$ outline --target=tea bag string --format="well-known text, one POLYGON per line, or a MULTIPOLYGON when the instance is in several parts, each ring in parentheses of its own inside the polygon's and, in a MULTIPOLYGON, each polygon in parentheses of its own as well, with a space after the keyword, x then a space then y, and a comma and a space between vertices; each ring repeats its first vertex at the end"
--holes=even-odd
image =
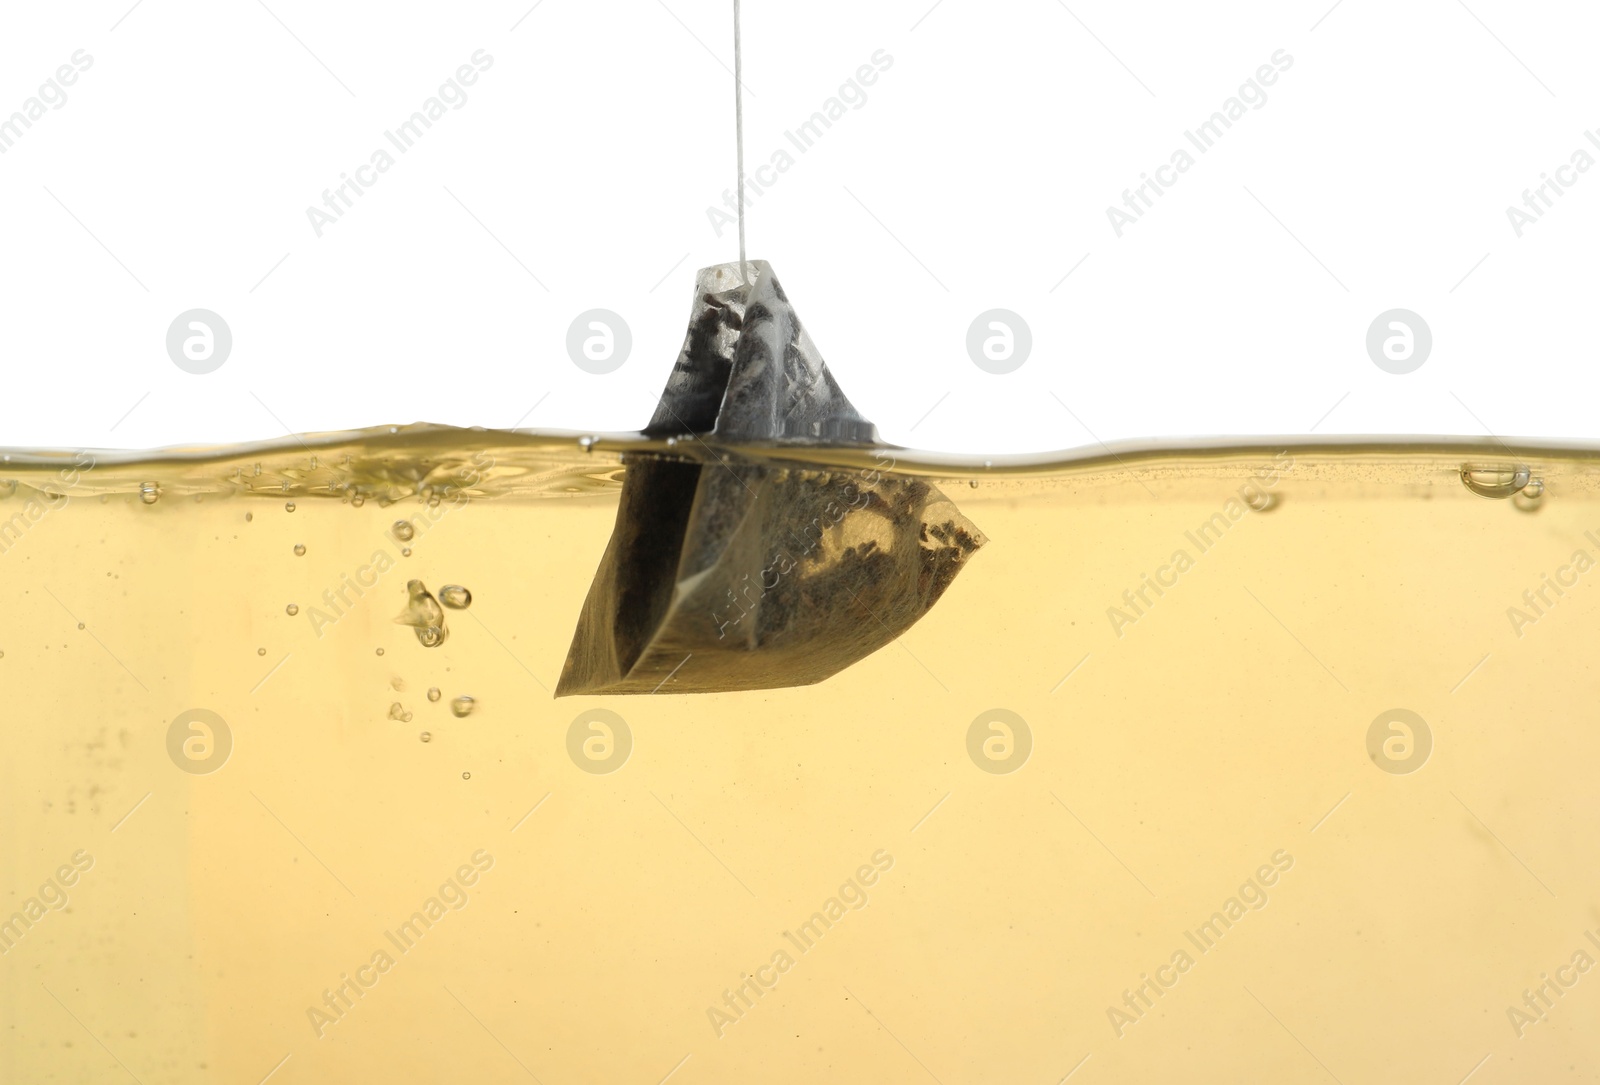
POLYGON ((740 0, 733 0, 735 49, 736 129, 737 166, 737 178, 740 262, 741 278, 744 284, 749 285, 745 236, 744 143, 742 101, 742 39, 740 25, 740 0))

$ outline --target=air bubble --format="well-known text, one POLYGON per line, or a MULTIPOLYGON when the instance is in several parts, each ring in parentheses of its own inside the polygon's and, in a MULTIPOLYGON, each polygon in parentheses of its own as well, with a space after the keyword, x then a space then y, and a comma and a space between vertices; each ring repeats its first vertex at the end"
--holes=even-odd
POLYGON ((385 653, 385 649, 379 646, 376 650, 376 655, 382 657, 385 653))
POLYGON ((294 544, 293 551, 296 556, 304 556, 306 552, 306 548, 304 544, 294 544))
POLYGON ((455 698, 451 701, 450 707, 453 714, 458 718, 464 718, 470 715, 475 709, 475 700, 472 696, 463 695, 455 698))
POLYGON ((406 608, 396 619, 396 623, 413 627, 419 642, 426 648, 439 647, 448 637, 443 609, 421 580, 414 579, 407 582, 408 600, 406 608))
POLYGON ((392 533, 397 540, 404 542, 413 540, 415 532, 413 526, 408 520, 396 520, 392 526, 392 533))
POLYGON ((247 523, 253 521, 253 512, 246 512, 244 518, 247 523))
POLYGON ((85 623, 81 622, 77 622, 77 627, 79 630, 83 630, 86 628, 85 623))
POLYGON ((1264 512, 1270 511, 1278 506, 1280 499, 1278 495, 1259 492, 1252 492, 1244 498, 1246 503, 1253 511, 1264 512))
POLYGON ((412 556, 412 552, 411 548, 407 547, 406 548, 402 548, 401 553, 402 557, 408 557, 412 556))
POLYGON ((144 482, 140 484, 139 493, 140 500, 147 505, 156 503, 160 495, 160 489, 158 484, 153 482, 144 482))
POLYGON ((265 647, 258 647, 257 652, 258 656, 266 656, 266 651, 265 647))
POLYGON ((438 702, 441 698, 442 695, 440 690, 436 687, 430 687, 427 692, 427 699, 431 702, 438 702))
POLYGON ((1464 485, 1472 492, 1483 497, 1493 499, 1506 499, 1523 490, 1532 481, 1529 468, 1519 465, 1493 464, 1469 464, 1461 467, 1461 478, 1464 485))
POLYGON ((462 774, 462 780, 471 780, 471 775, 470 771, 464 771, 462 774))
POLYGON ((285 512, 292 513, 296 511, 296 505, 294 501, 285 502, 285 512))
POLYGON ((431 732, 424 731, 419 734, 420 741, 425 743, 430 742, 432 737, 431 732))
POLYGON ((1532 479, 1522 490, 1515 495, 1512 500, 1514 507, 1521 511, 1528 512, 1537 512, 1542 506, 1545 487, 1541 479, 1532 479))
POLYGON ((454 609, 465 609, 471 606, 472 600, 471 592, 465 587, 458 585, 445 585, 440 590, 439 599, 444 606, 454 609))
POLYGON ((291 603, 286 606, 285 611, 289 616, 294 616, 298 614, 299 610, 298 605, 291 603))
POLYGON ((362 507, 365 503, 366 497, 362 494, 356 492, 351 498, 350 504, 354 507, 362 507))

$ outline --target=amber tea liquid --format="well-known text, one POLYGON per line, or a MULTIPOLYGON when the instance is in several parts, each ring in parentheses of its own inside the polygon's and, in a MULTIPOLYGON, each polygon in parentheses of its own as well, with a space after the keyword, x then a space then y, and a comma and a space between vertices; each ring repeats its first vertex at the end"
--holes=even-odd
POLYGON ((819 685, 749 693, 553 698, 576 618, 616 517, 623 445, 414 428, 299 444, 136 459, 15 454, 0 470, 0 673, 8 707, 0 772, 0 1081, 21 1083, 734 1082, 1538 1082, 1600 1079, 1600 735, 1593 631, 1600 625, 1600 461, 1593 452, 1454 443, 1189 449, 1057 464, 928 464, 901 453, 894 469, 932 479, 988 539, 937 605, 901 639, 819 685))

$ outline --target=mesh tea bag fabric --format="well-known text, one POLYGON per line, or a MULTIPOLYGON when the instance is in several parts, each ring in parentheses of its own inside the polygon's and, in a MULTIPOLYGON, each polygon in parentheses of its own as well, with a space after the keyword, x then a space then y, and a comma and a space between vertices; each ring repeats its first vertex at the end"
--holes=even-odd
POLYGON ((616 525, 588 595, 556 693, 686 693, 775 688, 820 682, 892 641, 928 612, 985 538, 938 489, 922 480, 893 475, 875 431, 839 389, 766 262, 751 261, 751 285, 742 284, 737 264, 701 270, 687 339, 646 434, 712 436, 718 450, 708 461, 629 456, 616 525), (878 466, 839 468, 758 462, 760 445, 856 446, 878 453, 878 466), (727 453, 741 444, 752 445, 750 460, 727 453))

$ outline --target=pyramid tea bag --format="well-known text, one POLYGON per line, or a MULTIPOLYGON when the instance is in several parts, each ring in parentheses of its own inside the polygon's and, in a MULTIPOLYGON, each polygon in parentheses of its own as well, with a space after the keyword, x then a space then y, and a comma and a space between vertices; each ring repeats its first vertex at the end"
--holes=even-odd
POLYGON ((892 475, 893 459, 877 441, 876 429, 844 396, 795 314, 769 264, 752 260, 748 287, 736 263, 700 270, 687 339, 646 435, 709 435, 719 450, 710 461, 630 455, 614 532, 590 588, 556 694, 713 692, 785 687, 820 682, 894 640, 930 609, 985 538, 938 489, 922 480, 892 475), (877 457, 873 466, 845 468, 759 462, 760 447, 774 445, 854 446, 877 457), (748 444, 752 458, 722 456, 748 444))

